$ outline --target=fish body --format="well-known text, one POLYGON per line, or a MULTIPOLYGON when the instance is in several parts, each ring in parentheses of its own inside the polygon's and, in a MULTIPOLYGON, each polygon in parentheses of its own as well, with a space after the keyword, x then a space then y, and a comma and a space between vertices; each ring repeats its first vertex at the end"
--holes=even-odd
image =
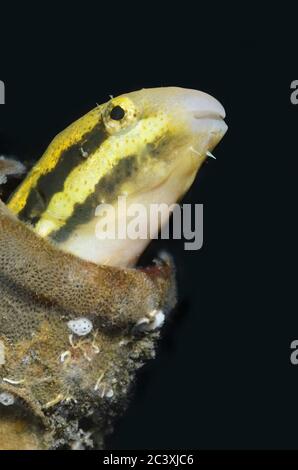
MULTIPOLYGON (((97 207, 108 204, 117 209, 120 195, 126 198, 126 214, 121 214, 117 223, 124 223, 128 217, 129 208, 133 204, 142 204, 148 212, 151 205, 165 203, 170 205, 180 199, 187 192, 207 154, 220 140, 228 128, 224 122, 225 112, 219 102, 203 92, 173 87, 147 89, 125 94, 95 108, 57 135, 40 159, 8 202, 8 207, 22 220, 31 224, 38 235, 52 239, 63 250, 95 263, 123 266, 132 265, 144 249, 149 240, 110 239, 103 240, 96 237, 97 207)), ((157 225, 156 230, 167 221, 162 219, 157 225)))

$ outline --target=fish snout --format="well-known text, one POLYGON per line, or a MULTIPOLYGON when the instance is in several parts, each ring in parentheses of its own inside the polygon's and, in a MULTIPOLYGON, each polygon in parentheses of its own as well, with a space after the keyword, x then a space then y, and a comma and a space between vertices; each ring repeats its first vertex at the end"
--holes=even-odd
POLYGON ((224 108, 219 101, 212 96, 204 92, 196 90, 186 90, 180 94, 181 103, 185 110, 191 114, 197 119, 206 118, 215 118, 223 120, 226 116, 224 108))
POLYGON ((223 136, 227 130, 227 126, 224 120, 226 116, 225 110, 219 101, 209 94, 195 90, 188 90, 188 92, 182 97, 183 105, 191 122, 191 126, 193 131, 201 133, 210 133, 212 134, 217 133, 223 136))
POLYGON ((209 133, 211 137, 216 135, 218 141, 223 137, 227 130, 227 126, 224 120, 226 115, 224 108, 219 101, 212 96, 204 92, 192 89, 174 88, 172 91, 171 98, 172 102, 167 103, 170 109, 170 105, 175 103, 179 113, 181 113, 181 117, 184 116, 187 125, 192 133, 201 135, 206 137, 209 133))

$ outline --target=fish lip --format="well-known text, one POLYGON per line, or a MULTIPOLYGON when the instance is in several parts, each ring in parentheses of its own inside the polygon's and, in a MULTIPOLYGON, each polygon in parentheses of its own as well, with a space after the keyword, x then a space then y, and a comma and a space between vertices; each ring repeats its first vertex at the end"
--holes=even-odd
POLYGON ((200 110, 192 112, 192 115, 194 119, 210 119, 215 120, 222 121, 225 119, 226 115, 224 111, 224 109, 222 113, 216 113, 208 110, 198 111, 200 110))
POLYGON ((222 138, 228 130, 228 126, 224 119, 224 112, 220 114, 216 112, 205 110, 207 111, 196 111, 191 113, 191 123, 192 129, 196 132, 200 134, 208 134, 213 135, 220 134, 222 138))

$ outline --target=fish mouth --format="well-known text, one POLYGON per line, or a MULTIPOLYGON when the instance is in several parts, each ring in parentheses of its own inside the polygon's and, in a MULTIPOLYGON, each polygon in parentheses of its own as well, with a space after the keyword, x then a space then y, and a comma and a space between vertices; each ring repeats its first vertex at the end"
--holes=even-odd
POLYGON ((227 127, 227 126, 224 120, 224 117, 221 115, 207 111, 197 111, 192 114, 192 119, 194 119, 194 121, 198 121, 198 124, 203 123, 201 122, 208 124, 206 123, 212 124, 214 121, 215 126, 219 125, 223 127, 227 127))
POLYGON ((207 93, 195 90, 181 89, 181 91, 177 92, 176 99, 180 106, 180 109, 184 110, 187 123, 193 133, 199 135, 201 140, 206 142, 209 138, 213 141, 215 146, 218 143, 227 131, 227 126, 224 120, 226 116, 225 110, 221 103, 215 98, 207 93))
POLYGON ((192 116, 193 114, 194 119, 207 119, 224 120, 225 118, 226 117, 224 108, 220 105, 219 110, 218 112, 214 111, 206 110, 199 110, 193 111, 192 116))
POLYGON ((191 113, 192 128, 195 132, 202 133, 211 134, 209 135, 215 134, 219 135, 221 139, 227 131, 228 127, 224 120, 225 116, 225 112, 222 112, 221 114, 207 110, 199 110, 191 113))
POLYGON ((206 111, 199 111, 193 113, 190 120, 190 123, 192 130, 196 137, 196 142, 193 147, 196 151, 196 153, 202 157, 210 155, 210 153, 217 145, 220 142, 227 131, 228 127, 223 118, 224 114, 219 115, 219 114, 206 111))

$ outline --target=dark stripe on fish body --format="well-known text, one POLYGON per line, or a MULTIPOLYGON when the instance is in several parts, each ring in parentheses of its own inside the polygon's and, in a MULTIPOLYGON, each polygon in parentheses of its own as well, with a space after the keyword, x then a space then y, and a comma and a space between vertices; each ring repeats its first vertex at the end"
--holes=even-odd
POLYGON ((63 191, 65 181, 70 173, 78 166, 82 164, 85 160, 97 150, 108 137, 103 123, 101 120, 77 142, 66 149, 62 150, 56 165, 51 171, 41 176, 37 182, 36 186, 32 188, 23 209, 18 215, 21 220, 28 221, 35 225, 38 221, 50 202, 52 197, 57 193, 63 191))
POLYGON ((133 177, 138 168, 137 156, 133 155, 122 158, 113 169, 98 182, 93 193, 89 196, 87 198, 84 203, 75 205, 73 214, 67 221, 65 225, 55 232, 54 232, 49 236, 58 243, 66 241, 70 235, 78 225, 88 223, 95 215, 96 208, 101 202, 103 200, 107 203, 112 203, 118 195, 117 193, 121 185, 130 178, 133 177))

